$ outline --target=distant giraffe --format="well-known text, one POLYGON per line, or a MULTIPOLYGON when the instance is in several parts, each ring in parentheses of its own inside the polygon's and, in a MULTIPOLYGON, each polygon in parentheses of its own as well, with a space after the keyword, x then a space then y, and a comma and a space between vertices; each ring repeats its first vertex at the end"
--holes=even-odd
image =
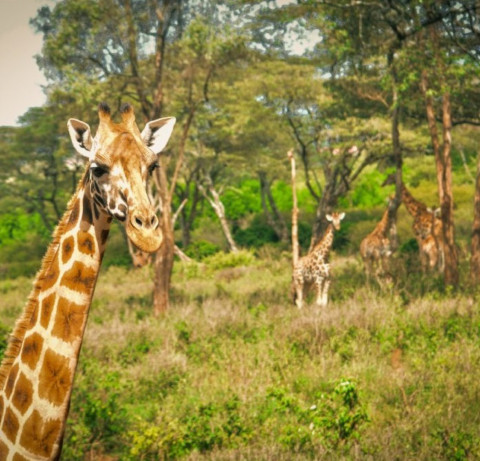
POLYGON ((444 248, 442 234, 443 226, 440 218, 441 208, 432 209, 427 207, 427 211, 430 213, 432 222, 432 232, 422 241, 423 255, 423 259, 421 262, 423 270, 437 270, 443 274, 444 268, 444 248))
POLYGON ((172 116, 148 122, 141 134, 136 124, 133 109, 128 105, 121 106, 122 122, 117 124, 111 120, 108 105, 101 104, 99 110, 100 121, 95 138, 91 136, 89 125, 73 118, 68 121, 68 128, 72 142, 77 152, 88 159, 87 168, 54 234, 26 306, 13 331, 0 368, 0 461, 60 460, 62 442, 67 418, 72 387, 89 310, 112 220, 116 218, 124 224, 128 238, 142 251, 156 252, 164 239, 156 216, 147 196, 146 185, 150 173, 157 165, 158 154, 166 146, 176 120, 172 116))
POLYGON ((362 241, 360 245, 360 253, 365 266, 365 270, 368 284, 373 273, 379 285, 382 285, 381 277, 389 277, 389 266, 391 255, 393 254, 392 237, 396 232, 396 228, 395 217, 390 207, 394 197, 389 197, 388 205, 381 218, 371 233, 366 236, 362 241))
POLYGON ((334 231, 340 229, 340 222, 345 217, 345 213, 334 213, 325 215, 329 224, 322 238, 307 255, 299 259, 293 270, 293 279, 294 299, 298 308, 302 308, 303 304, 303 299, 307 286, 314 284, 317 293, 316 304, 321 307, 327 306, 328 300, 328 292, 331 281, 329 259, 330 251, 333 243, 334 231))
MULTIPOLYGON (((401 190, 402 201, 413 219, 412 228, 419 247, 419 252, 421 265, 424 272, 433 269, 443 270, 443 255, 443 225, 438 213, 438 211, 434 212, 423 203, 414 198, 402 181, 401 190)), ((394 175, 391 175, 384 181, 383 185, 394 184, 395 180, 394 175)))

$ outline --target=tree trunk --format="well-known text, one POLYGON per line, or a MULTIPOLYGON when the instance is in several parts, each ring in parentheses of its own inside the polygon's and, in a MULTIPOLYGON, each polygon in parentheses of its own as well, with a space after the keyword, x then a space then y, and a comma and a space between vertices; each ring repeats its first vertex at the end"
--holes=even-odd
POLYGON ((328 225, 328 221, 326 219, 326 214, 330 212, 335 206, 339 196, 335 196, 332 192, 333 186, 331 183, 327 183, 324 188, 322 196, 317 205, 316 212, 309 249, 309 253, 319 240, 324 233, 328 225))
POLYGON ((424 95, 428 124, 432 141, 432 145, 434 150, 438 184, 438 192, 440 203, 443 234, 439 237, 443 239, 445 268, 444 273, 444 281, 445 285, 450 285, 457 286, 459 281, 458 264, 458 255, 455 240, 454 230, 452 176, 451 151, 451 116, 450 95, 447 90, 443 90, 442 101, 442 110, 443 146, 440 145, 436 123, 433 98, 429 92, 427 71, 423 69, 421 79, 421 88, 424 95))
POLYGON ((292 148, 287 155, 290 160, 291 166, 291 176, 292 198, 292 229, 291 233, 292 245, 292 259, 293 267, 295 267, 298 261, 300 255, 299 251, 298 230, 298 208, 296 190, 296 167, 295 163, 294 152, 292 148))
POLYGON ((169 307, 169 293, 174 257, 175 246, 174 244, 173 231, 168 220, 164 219, 162 221, 162 228, 164 240, 159 250, 155 255, 155 263, 154 270, 155 274, 154 289, 154 298, 153 303, 154 311, 154 315, 157 316, 167 311, 169 307))
POLYGON ((207 192, 204 188, 200 186, 199 189, 210 204, 218 217, 230 251, 234 253, 238 252, 238 249, 231 233, 229 227, 226 217, 224 205, 221 201, 218 193, 215 189, 212 184, 208 184, 208 191, 212 197, 209 196, 207 192))
POLYGON ((288 242, 288 230, 285 221, 276 204, 271 191, 271 185, 267 178, 267 174, 263 170, 258 172, 259 177, 262 207, 268 223, 272 228, 280 241, 284 242, 288 242))
POLYGON ((169 291, 173 266, 174 254, 174 239, 172 222, 170 197, 168 193, 168 182, 166 174, 166 161, 162 156, 161 161, 161 167, 156 170, 155 180, 158 188, 157 193, 159 194, 162 205, 162 212, 160 221, 164 239, 160 248, 155 254, 154 275, 154 294, 153 299, 154 315, 158 316, 169 308, 169 291))
POLYGON ((452 182, 451 142, 451 129, 452 129, 451 116, 450 93, 445 92, 442 99, 442 104, 443 114, 442 118, 443 126, 443 148, 441 152, 443 169, 444 174, 442 183, 443 195, 443 200, 441 204, 441 209, 443 229, 443 237, 445 244, 445 252, 444 256, 445 266, 444 279, 446 285, 450 285, 457 286, 459 281, 458 264, 458 254, 455 240, 454 217, 454 206, 452 182))
POLYGON ((389 219, 392 224, 389 238, 392 250, 395 251, 399 246, 396 222, 398 209, 401 203, 401 195, 403 179, 402 176, 402 167, 403 161, 400 140, 399 124, 400 108, 398 96, 398 77, 395 60, 395 46, 389 52, 388 57, 388 61, 392 78, 392 99, 391 116, 392 132, 391 130, 393 154, 395 166, 395 195, 394 200, 389 203, 389 219))
POLYGON ((470 274, 472 283, 480 283, 480 150, 477 157, 477 168, 474 201, 474 211, 471 246, 471 253, 470 274))

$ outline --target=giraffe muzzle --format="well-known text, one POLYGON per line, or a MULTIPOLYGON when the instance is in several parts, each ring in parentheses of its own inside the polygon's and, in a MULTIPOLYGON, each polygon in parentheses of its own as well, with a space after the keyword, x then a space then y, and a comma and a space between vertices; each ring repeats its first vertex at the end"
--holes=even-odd
POLYGON ((126 228, 127 235, 133 244, 142 251, 150 253, 157 251, 160 247, 163 241, 163 234, 161 230, 157 216, 153 213, 141 213, 135 212, 130 215, 126 228))

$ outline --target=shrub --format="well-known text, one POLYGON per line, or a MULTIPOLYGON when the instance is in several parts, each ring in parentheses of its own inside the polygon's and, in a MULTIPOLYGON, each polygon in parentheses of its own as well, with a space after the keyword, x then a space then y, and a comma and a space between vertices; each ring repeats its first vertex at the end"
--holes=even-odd
POLYGON ((213 243, 203 240, 200 240, 193 242, 189 245, 185 251, 187 255, 196 260, 202 260, 207 257, 213 255, 219 251, 220 251, 220 247, 213 243))
POLYGON ((249 226, 245 229, 236 229, 234 233, 234 238, 238 245, 245 247, 251 247, 258 248, 267 243, 278 242, 278 237, 270 225, 268 225, 262 215, 256 215, 249 226))
POLYGON ((215 270, 232 267, 242 266, 246 265, 247 266, 253 263, 255 259, 254 254, 247 250, 241 250, 235 253, 229 253, 219 252, 215 254, 204 259, 206 266, 211 270, 215 270))

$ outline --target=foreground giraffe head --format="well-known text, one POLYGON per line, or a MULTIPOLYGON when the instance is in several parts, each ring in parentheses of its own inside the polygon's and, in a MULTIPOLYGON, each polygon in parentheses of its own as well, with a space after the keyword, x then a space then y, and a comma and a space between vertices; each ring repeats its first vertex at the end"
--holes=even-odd
POLYGON ((147 194, 147 181, 152 172, 158 165, 158 155, 165 147, 171 135, 175 122, 175 117, 167 117, 148 122, 141 133, 138 129, 132 107, 125 103, 121 108, 122 121, 118 124, 112 121, 109 107, 105 104, 99 104, 99 124, 96 136, 92 137, 89 124, 73 118, 68 121, 68 128, 72 142, 77 152, 89 160, 89 172, 86 176, 93 199, 100 211, 116 218, 124 224, 128 238, 139 249, 146 252, 154 252, 160 247, 163 237, 156 214, 147 194))

